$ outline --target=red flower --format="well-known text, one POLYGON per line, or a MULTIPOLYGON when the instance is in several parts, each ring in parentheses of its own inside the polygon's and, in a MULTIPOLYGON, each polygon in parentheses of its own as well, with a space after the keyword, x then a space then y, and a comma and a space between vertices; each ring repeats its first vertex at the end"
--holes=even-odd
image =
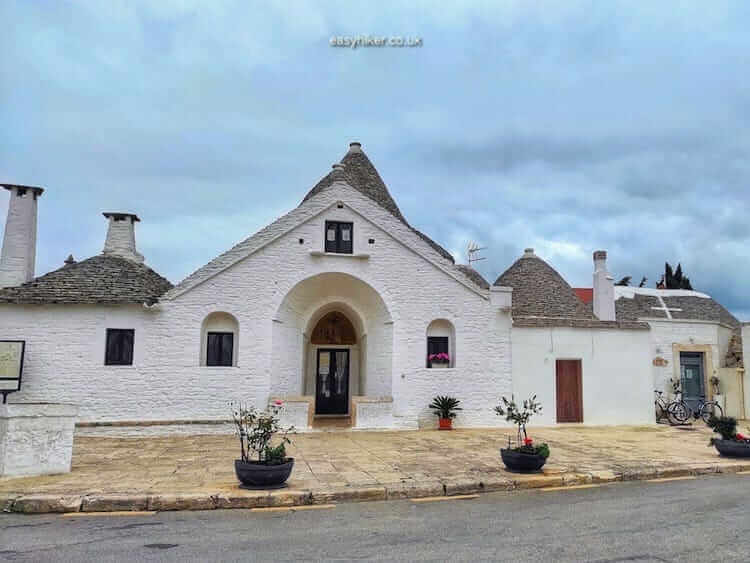
POLYGON ((742 434, 738 433, 736 435, 736 439, 739 440, 747 440, 748 438, 742 434))
POLYGON ((531 446, 533 442, 533 439, 527 437, 527 438, 524 439, 524 445, 527 446, 531 446))

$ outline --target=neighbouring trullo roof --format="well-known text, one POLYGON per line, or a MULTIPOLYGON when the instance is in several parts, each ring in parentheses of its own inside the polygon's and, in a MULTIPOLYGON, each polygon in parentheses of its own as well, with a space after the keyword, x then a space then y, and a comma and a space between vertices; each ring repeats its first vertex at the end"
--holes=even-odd
POLYGON ((77 262, 68 263, 64 266, 19 286, 0 289, 0 303, 23 304, 140 304, 144 303, 153 304, 160 296, 173 287, 169 281, 144 264, 116 256, 102 254, 77 262))
POLYGON ((556 270, 543 260, 533 253, 533 249, 526 249, 525 253, 497 278, 494 285, 513 288, 511 313, 514 325, 531 327, 546 326, 565 326, 587 328, 613 328, 648 329, 647 323, 627 321, 601 321, 593 314, 592 309, 580 300, 573 289, 556 270))

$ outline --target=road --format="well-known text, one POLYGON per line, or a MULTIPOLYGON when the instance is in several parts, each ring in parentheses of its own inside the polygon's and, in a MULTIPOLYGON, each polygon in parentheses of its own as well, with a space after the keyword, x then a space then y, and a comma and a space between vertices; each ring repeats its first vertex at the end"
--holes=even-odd
POLYGON ((420 503, 409 501, 344 504, 332 508, 291 512, 212 511, 159 513, 154 515, 122 516, 0 515, 0 561, 221 561, 276 560, 471 560, 636 562, 645 561, 750 561, 750 474, 653 483, 645 482, 619 483, 584 489, 483 494, 476 499, 420 503))

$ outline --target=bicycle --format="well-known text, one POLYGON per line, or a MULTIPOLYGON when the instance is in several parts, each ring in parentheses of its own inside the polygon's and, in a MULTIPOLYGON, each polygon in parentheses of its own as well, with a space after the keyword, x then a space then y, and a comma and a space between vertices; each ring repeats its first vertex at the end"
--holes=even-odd
POLYGON ((677 403, 684 406, 688 414, 683 422, 685 422, 692 415, 695 420, 702 419, 704 423, 709 423, 708 422, 712 416, 719 417, 723 415, 723 410, 717 402, 713 401, 706 401, 705 396, 701 396, 697 404, 695 409, 691 408, 682 398, 682 390, 678 388, 675 392, 675 399, 672 403, 677 403))
POLYGON ((668 403, 664 398, 663 391, 655 390, 656 398, 655 397, 656 417, 657 424, 664 417, 671 425, 683 424, 687 421, 691 412, 688 406, 683 401, 672 401, 668 403))

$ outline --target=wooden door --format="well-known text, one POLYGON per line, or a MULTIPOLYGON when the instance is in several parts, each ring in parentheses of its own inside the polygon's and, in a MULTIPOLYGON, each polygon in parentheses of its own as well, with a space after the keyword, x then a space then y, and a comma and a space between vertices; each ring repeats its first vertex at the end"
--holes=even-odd
POLYGON ((557 415, 557 423, 583 422, 582 385, 582 367, 581 360, 558 360, 556 362, 557 415))

